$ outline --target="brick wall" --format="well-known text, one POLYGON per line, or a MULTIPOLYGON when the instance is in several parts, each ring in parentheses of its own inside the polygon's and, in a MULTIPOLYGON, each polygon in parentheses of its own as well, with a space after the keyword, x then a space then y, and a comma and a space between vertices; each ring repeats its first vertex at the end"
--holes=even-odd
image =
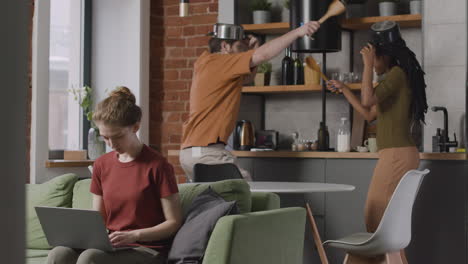
MULTIPOLYGON (((204 36, 212 29, 213 24, 217 22, 218 12, 218 0, 190 0, 189 17, 179 17, 179 0, 151 1, 151 34, 150 47, 151 51, 150 64, 150 143, 158 148, 164 156, 168 156, 169 150, 179 150, 182 134, 182 124, 188 118, 189 102, 189 95, 193 65, 197 57, 206 50, 209 37, 204 36)), ((174 165, 175 171, 179 181, 183 181, 185 177, 176 156, 169 156, 169 162, 174 165)))

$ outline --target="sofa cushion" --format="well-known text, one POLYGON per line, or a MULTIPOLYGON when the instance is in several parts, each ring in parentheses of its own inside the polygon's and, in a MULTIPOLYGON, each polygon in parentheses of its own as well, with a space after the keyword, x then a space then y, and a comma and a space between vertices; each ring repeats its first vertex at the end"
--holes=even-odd
POLYGON ((50 250, 38 249, 27 249, 26 252, 26 257, 28 258, 32 258, 47 257, 50 250))
POLYGON ((168 257, 168 263, 173 264, 192 263, 194 264, 201 263, 208 241, 215 226, 219 218, 226 215, 238 213, 236 201, 227 202, 218 194, 210 188, 208 188, 194 199, 188 210, 183 226, 180 228, 175 237, 168 257))
POLYGON ((274 193, 258 193, 254 192, 251 194, 252 198, 252 207, 251 211, 254 212, 269 210, 278 209, 280 208, 280 199, 278 195, 274 193))
POLYGON ((71 207, 73 187, 78 178, 75 174, 65 174, 41 184, 26 184, 26 226, 26 236, 27 238, 26 245, 28 249, 49 249, 51 248, 46 239, 35 211, 35 206, 67 207, 71 207))
POLYGON ((47 262, 47 257, 50 250, 39 250, 30 249, 26 250, 26 264, 46 264, 47 262))
POLYGON ((198 183, 180 184, 179 189, 184 215, 186 215, 189 207, 194 199, 196 197, 208 188, 209 186, 225 200, 228 201, 237 201, 237 205, 240 213, 247 213, 251 211, 251 197, 250 188, 248 184, 245 180, 241 179, 236 179, 234 180, 227 180, 210 183, 198 183))
POLYGON ((43 264, 47 263, 47 255, 49 254, 50 250, 46 249, 29 249, 27 250, 26 251, 26 264, 43 264))
POLYGON ((73 189, 73 195, 72 206, 73 208, 86 209, 92 209, 92 195, 90 191, 90 189, 91 179, 82 179, 84 180, 79 180, 75 185, 73 189))

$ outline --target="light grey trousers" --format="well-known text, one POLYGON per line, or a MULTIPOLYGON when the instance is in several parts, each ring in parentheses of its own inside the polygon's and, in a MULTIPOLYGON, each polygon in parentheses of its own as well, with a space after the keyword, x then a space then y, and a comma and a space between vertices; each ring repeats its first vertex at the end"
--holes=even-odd
POLYGON ((189 181, 192 182, 193 178, 193 168, 196 163, 211 164, 233 163, 238 167, 241 173, 245 180, 251 181, 252 179, 250 173, 244 169, 239 166, 237 159, 230 151, 226 150, 224 144, 215 144, 204 147, 197 147, 187 148, 180 151, 179 158, 181 166, 185 173, 189 181))
POLYGON ((148 248, 140 247, 131 249, 121 250, 113 252, 107 252, 96 249, 78 250, 61 246, 59 246, 54 248, 48 253, 47 264, 165 264, 165 257, 161 256, 157 251, 148 248))

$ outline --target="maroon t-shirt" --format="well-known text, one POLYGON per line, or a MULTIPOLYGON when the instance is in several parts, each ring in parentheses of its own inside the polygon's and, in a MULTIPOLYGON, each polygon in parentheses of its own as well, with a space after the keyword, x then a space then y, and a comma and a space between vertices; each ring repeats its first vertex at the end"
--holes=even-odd
MULTIPOLYGON (((141 152, 135 160, 125 163, 120 162, 115 151, 106 154, 97 159, 94 164, 93 169, 92 181, 90 191, 95 194, 102 196, 106 214, 105 220, 107 228, 111 231, 126 231, 151 227, 155 226, 165 221, 160 199, 178 193, 178 189, 173 168, 161 154, 144 145, 141 152)), ((170 245, 170 240, 163 241, 143 242, 138 242, 139 245, 155 248, 163 252, 167 251, 170 245)))

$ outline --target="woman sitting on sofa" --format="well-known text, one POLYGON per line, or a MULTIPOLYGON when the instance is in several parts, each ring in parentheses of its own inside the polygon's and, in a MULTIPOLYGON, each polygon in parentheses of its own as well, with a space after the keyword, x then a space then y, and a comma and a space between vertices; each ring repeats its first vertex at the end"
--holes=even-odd
POLYGON ((56 247, 48 254, 48 264, 71 263, 86 264, 111 263, 115 264, 137 263, 141 264, 152 263, 164 263, 172 238, 182 224, 182 212, 177 185, 172 167, 163 156, 140 141, 135 133, 139 130, 142 111, 135 103, 135 98, 128 88, 120 87, 107 98, 98 104, 93 119, 106 143, 113 151, 102 156, 95 161, 92 175, 91 192, 93 196, 93 209, 101 212, 109 232, 109 238, 114 247, 133 245, 137 247, 131 249, 109 252, 94 249, 78 250, 65 247, 56 247))

